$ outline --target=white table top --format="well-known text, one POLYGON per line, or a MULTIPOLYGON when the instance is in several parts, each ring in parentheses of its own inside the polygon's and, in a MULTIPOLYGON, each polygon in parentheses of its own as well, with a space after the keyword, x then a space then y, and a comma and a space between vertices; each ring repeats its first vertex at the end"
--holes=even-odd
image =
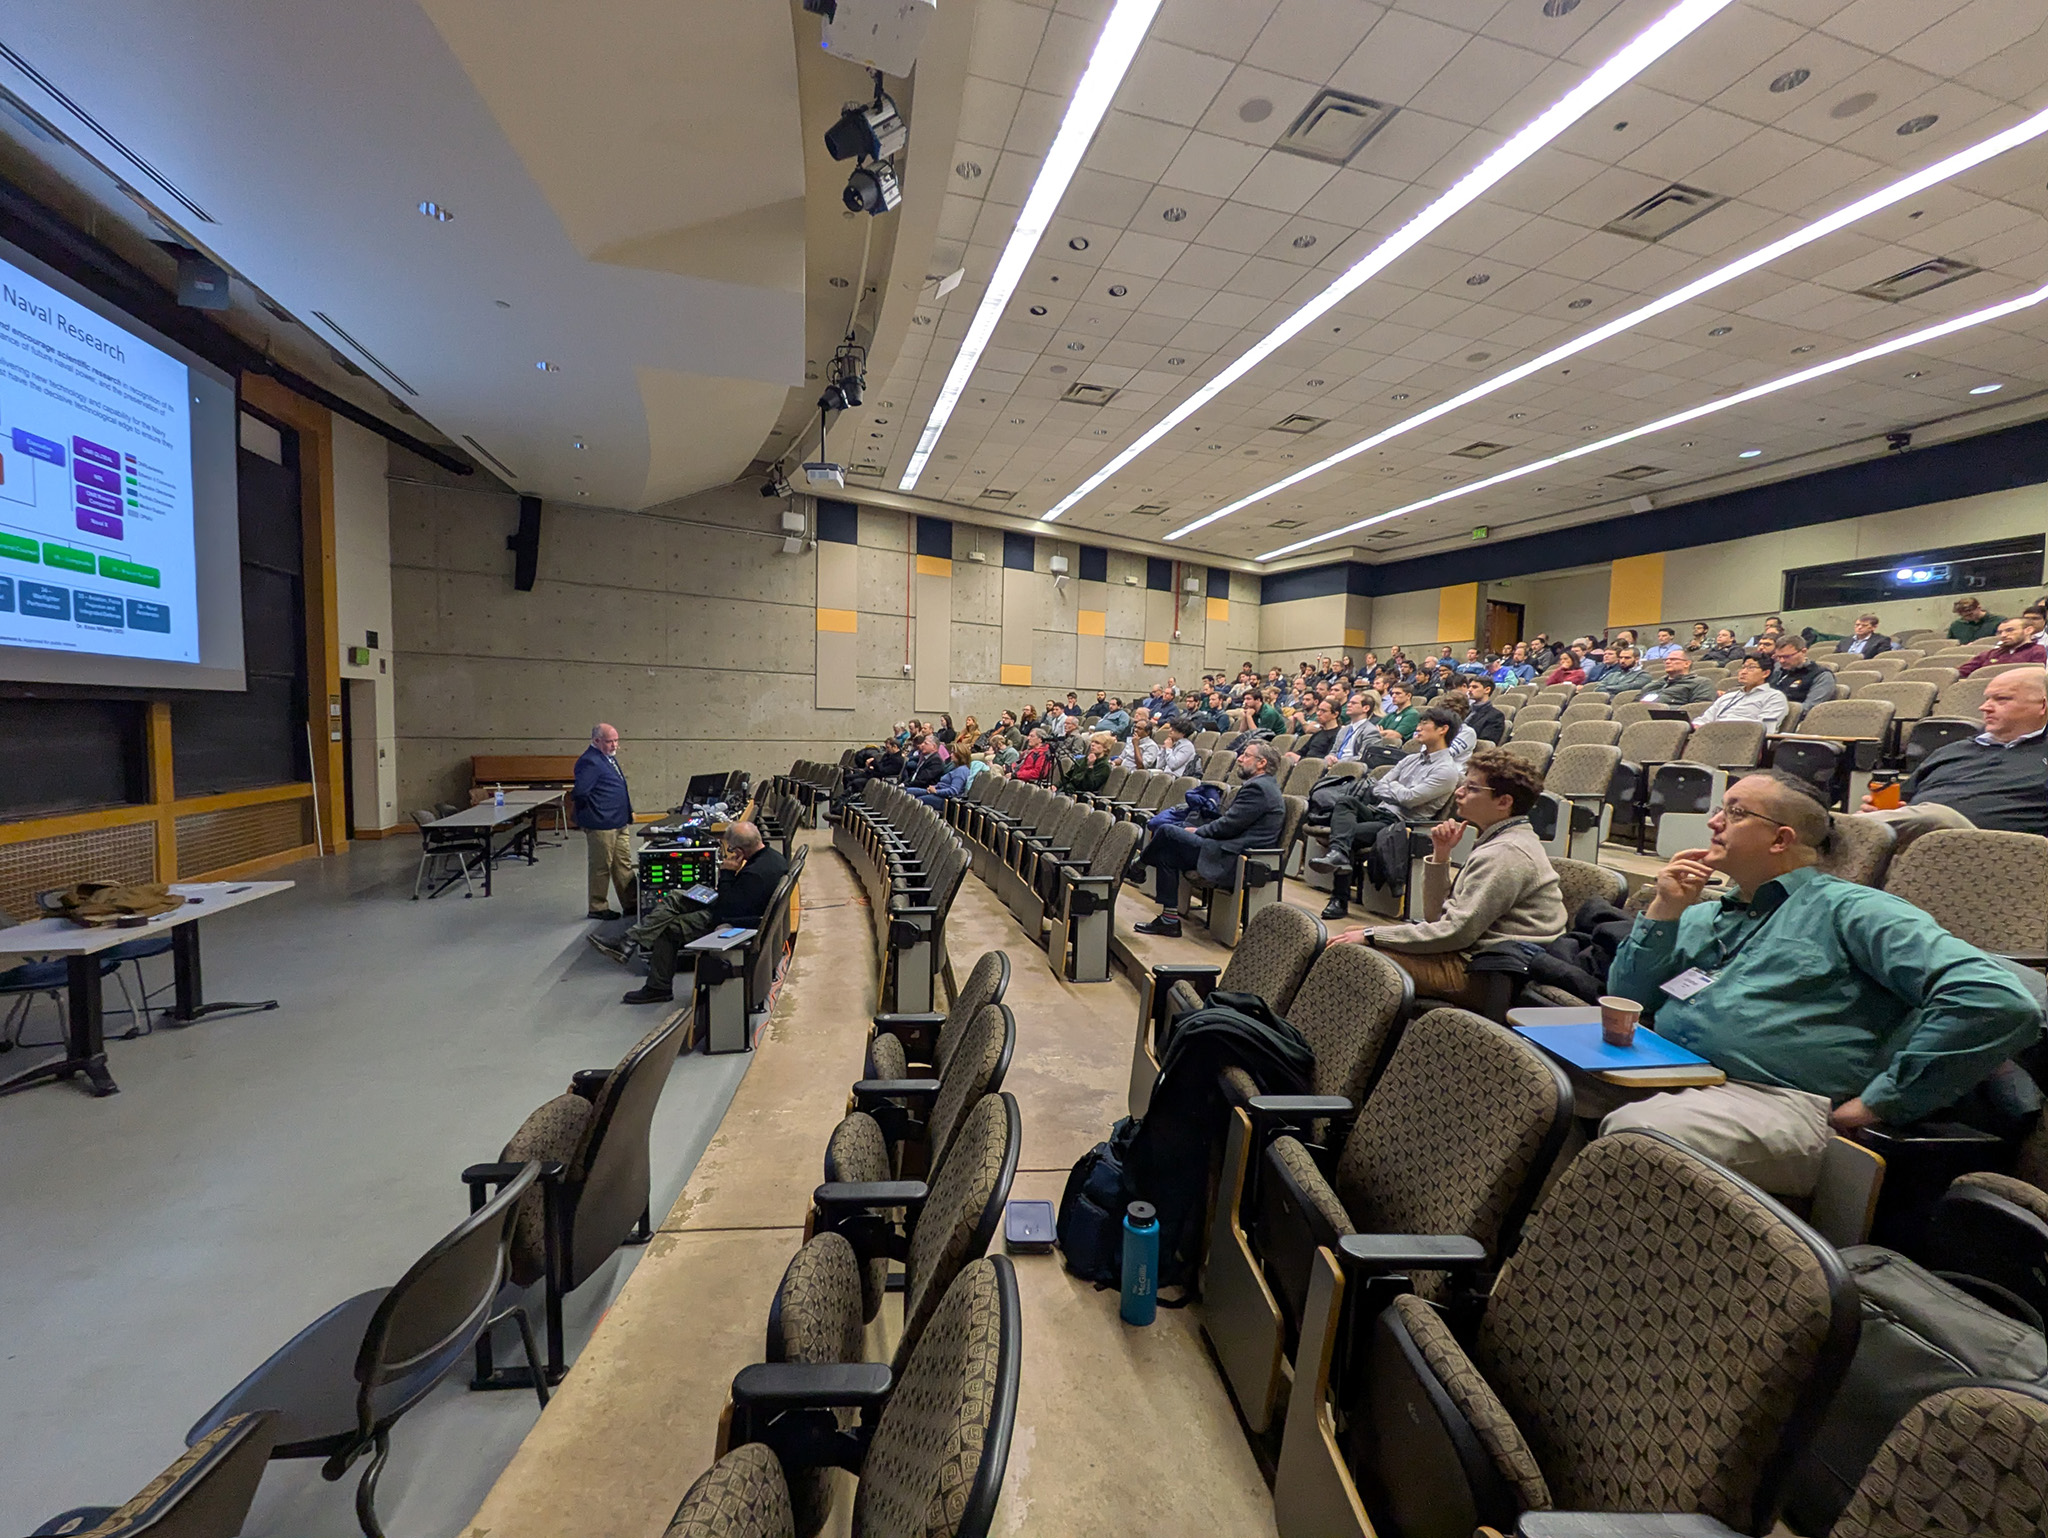
POLYGON ((189 898, 176 909, 151 918, 140 928, 109 926, 85 927, 54 915, 0 930, 0 956, 88 955, 130 942, 154 932, 197 920, 294 888, 294 881, 281 880, 171 884, 170 891, 189 898))
POLYGON ((506 805, 499 807, 489 800, 425 825, 431 829, 464 829, 493 828, 516 821, 531 814, 538 803, 514 801, 512 792, 507 792, 506 805))
POLYGON ((527 788, 514 790, 510 788, 504 792, 507 805, 541 806, 563 800, 568 793, 566 789, 527 788))

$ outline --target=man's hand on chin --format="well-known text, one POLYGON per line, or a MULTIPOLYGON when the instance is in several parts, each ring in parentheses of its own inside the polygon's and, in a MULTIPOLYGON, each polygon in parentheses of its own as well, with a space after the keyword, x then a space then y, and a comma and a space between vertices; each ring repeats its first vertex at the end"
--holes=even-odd
POLYGON ((1829 1118, 1830 1125, 1836 1133, 1847 1135, 1861 1129, 1878 1124, 1882 1118, 1867 1107, 1861 1098, 1856 1097, 1834 1109, 1829 1118))

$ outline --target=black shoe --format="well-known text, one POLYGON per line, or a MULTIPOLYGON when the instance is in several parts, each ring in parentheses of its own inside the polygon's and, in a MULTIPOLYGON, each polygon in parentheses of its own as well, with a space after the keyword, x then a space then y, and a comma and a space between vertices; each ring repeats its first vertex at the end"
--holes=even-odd
POLYGON ((1134 931, 1141 934, 1169 937, 1178 937, 1181 933, 1181 926, 1178 915, 1165 910, 1153 920, 1135 925, 1134 931))
POLYGON ((1325 920, 1340 920, 1348 917, 1348 902, 1340 898, 1334 898, 1326 904, 1321 913, 1321 917, 1325 920))
POLYGON ((621 915, 618 911, 608 907, 600 909, 592 909, 586 913, 587 919, 595 921, 601 920, 606 921, 618 919, 621 915))
POLYGON ((671 989, 644 986, 622 996, 622 1002, 628 1004, 643 1004, 672 1002, 673 997, 671 989))
POLYGON ((594 931, 587 936, 588 942, 592 947, 613 961, 623 964, 628 960, 628 949, 625 943, 607 940, 594 931))
POLYGON ((1352 868, 1348 859, 1333 850, 1311 858, 1307 863, 1310 869, 1320 873, 1333 875, 1350 873, 1352 868))

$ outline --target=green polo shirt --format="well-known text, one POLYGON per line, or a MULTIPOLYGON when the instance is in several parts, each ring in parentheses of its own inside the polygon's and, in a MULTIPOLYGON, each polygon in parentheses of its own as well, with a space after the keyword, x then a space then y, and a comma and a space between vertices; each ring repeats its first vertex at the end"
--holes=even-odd
POLYGON ((1940 928, 1930 916, 1902 899, 1805 868, 1764 883, 1753 898, 1697 902, 1675 920, 1638 919, 1610 969, 1609 991, 1641 1002, 1659 1034, 1705 1057, 1735 1080, 1804 1090, 1841 1103, 1858 1096, 1888 1124, 1908 1125, 1953 1102, 2041 1034, 2042 1014, 2026 990, 2000 963, 1940 928), (1714 982, 1683 1001, 1666 995, 1659 985, 1696 966, 1714 976, 1714 982))
POLYGON ((1382 729, 1394 731, 1405 741, 1412 736, 1419 720, 1420 710, 1412 704, 1402 710, 1387 715, 1378 723, 1382 729))
POLYGON ((1947 634, 1951 640, 1960 643, 1970 643, 1996 634, 1997 628, 2003 621, 2003 617, 1988 613, 1976 620, 1970 620, 1958 617, 1947 627, 1947 634))

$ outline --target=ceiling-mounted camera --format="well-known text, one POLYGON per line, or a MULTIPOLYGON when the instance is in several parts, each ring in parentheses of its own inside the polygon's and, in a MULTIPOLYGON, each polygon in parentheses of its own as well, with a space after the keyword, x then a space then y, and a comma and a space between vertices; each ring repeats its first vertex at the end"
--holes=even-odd
POLYGON ((763 485, 760 493, 764 499, 787 498, 795 495, 782 469, 778 468, 771 472, 769 479, 763 485))
POLYGON ((908 126, 892 98, 878 89, 873 102, 848 104, 837 123, 824 134, 825 145, 835 160, 876 160, 892 156, 907 144, 908 126))
POLYGON ((851 175, 842 196, 848 211, 876 216, 896 209, 902 202, 901 186, 893 164, 887 160, 878 160, 860 166, 851 175))

